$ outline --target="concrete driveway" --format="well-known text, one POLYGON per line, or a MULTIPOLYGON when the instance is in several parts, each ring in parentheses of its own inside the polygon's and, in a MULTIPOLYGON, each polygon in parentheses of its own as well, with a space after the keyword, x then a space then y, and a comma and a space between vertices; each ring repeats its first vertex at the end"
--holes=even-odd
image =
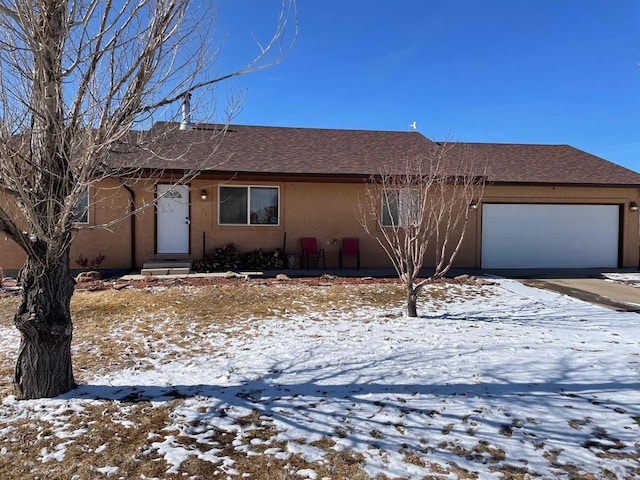
POLYGON ((519 270, 506 271, 502 270, 490 272, 497 275, 518 280, 528 286, 550 290, 619 311, 624 311, 640 313, 640 271, 636 270, 519 270))

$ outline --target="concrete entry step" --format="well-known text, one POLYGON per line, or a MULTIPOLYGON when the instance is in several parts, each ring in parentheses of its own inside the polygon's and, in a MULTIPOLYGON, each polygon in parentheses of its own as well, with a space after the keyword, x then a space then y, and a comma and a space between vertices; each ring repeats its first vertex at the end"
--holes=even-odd
POLYGON ((141 275, 146 276, 150 276, 173 275, 187 275, 190 273, 190 269, 186 268, 173 268, 169 269, 161 268, 150 268, 144 269, 144 267, 141 271, 141 275))
POLYGON ((157 258, 153 258, 144 263, 141 272, 142 275, 188 275, 191 271, 192 263, 192 259, 179 259, 157 258))

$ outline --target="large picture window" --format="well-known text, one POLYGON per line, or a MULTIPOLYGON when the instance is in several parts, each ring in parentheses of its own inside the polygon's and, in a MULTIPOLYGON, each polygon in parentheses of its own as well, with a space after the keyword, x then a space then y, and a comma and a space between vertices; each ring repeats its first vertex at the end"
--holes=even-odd
POLYGON ((390 190, 385 191, 382 198, 382 218, 384 226, 406 226, 412 224, 417 218, 420 212, 419 197, 419 193, 417 189, 409 188, 410 189, 390 190))
POLYGON ((229 186, 219 186, 219 223, 223 225, 277 225, 279 222, 279 187, 229 186))

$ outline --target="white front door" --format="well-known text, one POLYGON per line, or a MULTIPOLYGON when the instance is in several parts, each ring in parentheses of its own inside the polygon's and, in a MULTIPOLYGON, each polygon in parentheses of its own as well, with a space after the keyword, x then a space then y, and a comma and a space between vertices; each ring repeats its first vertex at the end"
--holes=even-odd
POLYGON ((161 254, 189 254, 189 249, 190 213, 189 200, 189 190, 187 186, 181 185, 157 184, 157 191, 156 220, 156 253, 161 254))

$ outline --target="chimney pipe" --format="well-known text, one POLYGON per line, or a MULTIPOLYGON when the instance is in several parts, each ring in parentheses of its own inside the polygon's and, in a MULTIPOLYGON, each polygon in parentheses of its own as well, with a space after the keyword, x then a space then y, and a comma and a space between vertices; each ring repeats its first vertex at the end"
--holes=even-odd
POLYGON ((190 117, 191 110, 190 101, 191 95, 190 93, 186 93, 183 98, 181 109, 182 113, 182 120, 179 129, 182 130, 187 130, 192 128, 192 125, 190 117))

